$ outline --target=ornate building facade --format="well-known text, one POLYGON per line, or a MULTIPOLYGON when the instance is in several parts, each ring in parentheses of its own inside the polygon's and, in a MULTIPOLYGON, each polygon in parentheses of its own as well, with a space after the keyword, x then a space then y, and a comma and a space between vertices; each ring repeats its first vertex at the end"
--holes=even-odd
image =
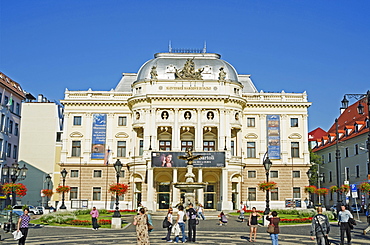
POLYGON ((221 59, 220 55, 212 53, 155 53, 154 58, 144 63, 137 73, 123 73, 122 78, 114 90, 108 91, 65 91, 65 99, 61 101, 64 106, 64 120, 63 143, 60 165, 68 171, 66 185, 71 186, 71 191, 66 199, 67 208, 78 208, 96 206, 100 208, 114 208, 114 198, 108 191, 109 185, 116 181, 113 165, 118 158, 123 164, 120 181, 130 185, 128 193, 121 198, 120 209, 133 209, 140 202, 151 210, 163 210, 182 202, 183 190, 174 188, 174 183, 185 181, 186 163, 178 158, 190 146, 195 153, 205 156, 193 162, 197 182, 207 182, 206 187, 197 191, 196 200, 210 210, 236 210, 240 201, 263 210, 265 205, 265 193, 258 189, 257 184, 265 180, 266 176, 262 162, 267 151, 272 163, 269 179, 277 183, 277 188, 271 191, 271 207, 281 208, 291 204, 294 198, 297 205, 305 206, 303 200, 307 197, 303 190, 308 181, 306 174, 310 164, 308 146, 307 110, 311 103, 307 99, 306 93, 274 93, 258 92, 249 75, 239 75, 233 66, 221 59), (104 158, 108 159, 108 165, 104 164, 104 158))

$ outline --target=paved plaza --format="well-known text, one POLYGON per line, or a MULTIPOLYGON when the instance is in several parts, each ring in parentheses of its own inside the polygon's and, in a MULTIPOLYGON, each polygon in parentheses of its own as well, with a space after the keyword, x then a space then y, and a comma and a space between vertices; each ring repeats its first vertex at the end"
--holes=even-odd
MULTIPOLYGON (((136 239, 135 226, 130 224, 122 230, 101 229, 97 231, 85 228, 49 227, 48 226, 42 227, 37 226, 30 228, 26 244, 28 245, 59 244, 82 244, 86 245, 111 244, 136 244, 136 239)), ((259 227, 257 237, 257 242, 251 243, 248 241, 249 235, 249 227, 244 223, 239 222, 235 216, 229 217, 229 225, 223 226, 218 225, 217 217, 211 217, 205 221, 201 221, 197 228, 197 240, 196 244, 228 244, 233 245, 246 244, 271 244, 270 239, 265 227, 259 227)), ((309 239, 310 225, 294 225, 290 226, 280 226, 279 244, 285 245, 296 244, 316 244, 309 239)), ((164 239, 167 230, 161 228, 162 216, 153 216, 155 230, 150 233, 150 240, 151 244, 168 244, 164 239)), ((352 244, 370 244, 370 234, 366 236, 362 234, 362 229, 366 226, 365 222, 360 222, 352 232, 352 244)), ((339 244, 339 229, 336 223, 332 223, 330 237, 332 244, 339 244)), ((2 232, 2 240, 0 244, 18 244, 13 239, 11 234, 2 232)), ((132 216, 127 221, 132 221, 132 216)), ((365 217, 360 218, 364 221, 365 217)))

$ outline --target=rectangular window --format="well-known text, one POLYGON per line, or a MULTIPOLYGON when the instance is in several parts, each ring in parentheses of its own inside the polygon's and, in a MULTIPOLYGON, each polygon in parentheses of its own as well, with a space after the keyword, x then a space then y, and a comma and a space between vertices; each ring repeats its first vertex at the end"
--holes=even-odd
MULTIPOLYGON (((185 151, 189 148, 193 148, 193 141, 181 141, 181 151, 185 151)), ((204 146, 204 143, 203 144, 204 146)))
POLYGON ((2 101, 2 93, 0 93, 0 105, 2 101))
POLYGON ((11 134, 13 134, 13 122, 11 119, 9 122, 9 128, 8 132, 11 134))
POLYGON ((256 171, 252 170, 248 171, 248 178, 256 178, 256 171))
POLYGON ((125 170, 121 170, 120 175, 121 178, 124 178, 125 176, 125 170))
POLYGON ((355 155, 358 155, 359 153, 359 145, 357 144, 356 143, 354 147, 355 155))
POLYGON ((70 176, 71 178, 75 178, 79 177, 79 170, 71 170, 70 176))
POLYGON ((93 187, 93 199, 94 201, 98 201, 101 200, 101 187, 93 187))
POLYGON ((5 116, 6 115, 2 114, 1 120, 0 124, 1 123, 0 127, 1 125, 1 131, 4 131, 5 120, 5 116))
POLYGON ((18 136, 19 132, 19 124, 17 123, 15 123, 14 135, 17 136, 18 136))
POLYGON ((171 151, 171 141, 159 141, 159 150, 162 151, 171 151))
POLYGON ((57 132, 56 135, 56 142, 62 142, 62 132, 57 132))
POLYGON ((270 193, 271 191, 271 201, 278 201, 279 200, 278 193, 278 188, 274 188, 276 189, 271 189, 270 193))
POLYGON ((299 142, 291 142, 291 156, 294 158, 299 158, 299 142))
POLYGON ((101 178, 102 176, 102 170, 94 170, 93 173, 93 177, 96 178, 101 178))
POLYGON ((295 199, 301 198, 301 188, 299 187, 293 187, 293 198, 297 198, 295 199))
POLYGON ((17 159, 17 154, 18 152, 17 147, 18 146, 14 145, 13 150, 13 159, 17 159))
POLYGON ((80 157, 81 153, 81 141, 72 141, 72 152, 71 156, 74 157, 80 157))
POLYGON ((19 115, 20 115, 20 103, 16 103, 16 114, 19 115))
POLYGON ((360 176, 360 166, 358 165, 356 165, 356 178, 359 178, 360 176))
POLYGON ((235 149, 234 141, 231 141, 231 155, 234 156, 235 155, 235 151, 234 153, 235 149))
POLYGON ((4 99, 4 105, 7 105, 9 100, 8 96, 5 96, 4 99))
POLYGON ((334 181, 332 179, 332 171, 330 171, 329 174, 329 182, 330 182, 334 181))
POLYGON ((298 127, 298 118, 292 118, 290 119, 291 127, 298 127))
POLYGON ((292 171, 292 177, 295 178, 300 178, 300 171, 292 171))
POLYGON ((82 117, 80 116, 74 116, 73 121, 73 125, 78 126, 80 126, 82 123, 82 117))
POLYGON ((117 144, 117 157, 126 157, 126 141, 118 141, 117 144))
POLYGON ((11 157, 11 145, 12 144, 8 143, 7 148, 7 157, 11 157))
POLYGON ((256 158, 256 147, 255 142, 247 142, 247 158, 256 158))
POLYGON ((332 162, 332 154, 330 153, 328 153, 328 162, 332 162))
POLYGON ((270 171, 270 177, 273 178, 278 178, 278 171, 270 171))
POLYGON ((125 116, 122 116, 118 117, 118 126, 127 126, 127 117, 125 116))
POLYGON ((141 140, 139 142, 139 156, 142 156, 143 154, 143 150, 144 142, 145 141, 141 140))
POLYGON ((345 180, 349 181, 350 175, 350 171, 349 167, 345 167, 345 180))
POLYGON ((255 118, 247 118, 247 127, 255 127, 255 118))
POLYGON ((70 192, 70 200, 74 199, 78 199, 78 187, 71 187, 70 192))
POLYGON ((347 146, 345 149, 345 156, 346 158, 349 157, 349 149, 347 146))
POLYGON ((14 112, 14 101, 13 101, 10 106, 10 111, 13 112, 14 112))
POLYGON ((248 200, 251 201, 256 201, 256 188, 248 188, 248 200))
POLYGON ((215 141, 203 141, 203 150, 206 151, 215 151, 215 141))

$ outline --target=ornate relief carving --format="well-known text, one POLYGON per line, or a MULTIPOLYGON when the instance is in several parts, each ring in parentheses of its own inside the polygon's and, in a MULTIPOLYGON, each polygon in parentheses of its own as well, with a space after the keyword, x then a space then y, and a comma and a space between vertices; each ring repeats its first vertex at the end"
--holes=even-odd
POLYGON ((169 115, 167 111, 164 111, 161 113, 161 117, 163 120, 167 120, 169 116, 169 115))
POLYGON ((222 67, 218 70, 220 71, 219 74, 219 81, 225 81, 226 77, 226 72, 224 71, 224 67, 222 67))
POLYGON ((249 134, 245 135, 245 138, 248 139, 257 139, 258 137, 258 135, 254 133, 247 133, 249 134))
POLYGON ((300 139, 303 137, 301 135, 297 133, 294 133, 290 135, 287 137, 290 139, 300 139))
POLYGON ((190 120, 192 116, 190 111, 186 111, 184 114, 184 118, 187 120, 190 120))
POLYGON ((79 132, 75 131, 77 132, 72 132, 70 135, 71 138, 79 138, 83 137, 83 134, 79 132))
POLYGON ((195 65, 193 61, 193 59, 187 59, 187 60, 184 66, 181 70, 177 70, 175 67, 175 79, 192 80, 202 80, 202 76, 201 74, 204 70, 204 68, 199 68, 197 72, 195 69, 195 65))
POLYGON ((158 73, 157 75, 156 66, 152 66, 150 74, 151 75, 151 79, 157 79, 158 73))
POLYGON ((123 132, 119 132, 114 136, 117 138, 129 138, 129 135, 127 133, 123 132))

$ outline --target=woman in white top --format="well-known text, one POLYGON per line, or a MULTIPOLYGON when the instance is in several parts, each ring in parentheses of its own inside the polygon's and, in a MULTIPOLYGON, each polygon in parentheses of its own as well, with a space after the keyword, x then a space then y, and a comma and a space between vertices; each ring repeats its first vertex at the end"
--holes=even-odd
POLYGON ((171 208, 168 209, 167 219, 168 221, 171 225, 167 227, 167 232, 166 241, 168 242, 172 242, 171 237, 170 239, 172 227, 173 221, 173 214, 172 216, 173 209, 171 208))
POLYGON ((202 204, 199 204, 197 211, 198 215, 198 219, 200 217, 202 217, 203 220, 205 220, 205 217, 203 213, 204 208, 203 208, 202 204))
MULTIPOLYGON (((186 215, 184 211, 183 212, 184 208, 181 204, 178 208, 179 210, 177 216, 177 220, 176 220, 179 225, 180 228, 182 233, 182 241, 184 244, 186 240, 185 229, 184 215, 186 215)), ((176 236, 175 241, 175 243, 178 243, 179 239, 179 236, 176 236)))

